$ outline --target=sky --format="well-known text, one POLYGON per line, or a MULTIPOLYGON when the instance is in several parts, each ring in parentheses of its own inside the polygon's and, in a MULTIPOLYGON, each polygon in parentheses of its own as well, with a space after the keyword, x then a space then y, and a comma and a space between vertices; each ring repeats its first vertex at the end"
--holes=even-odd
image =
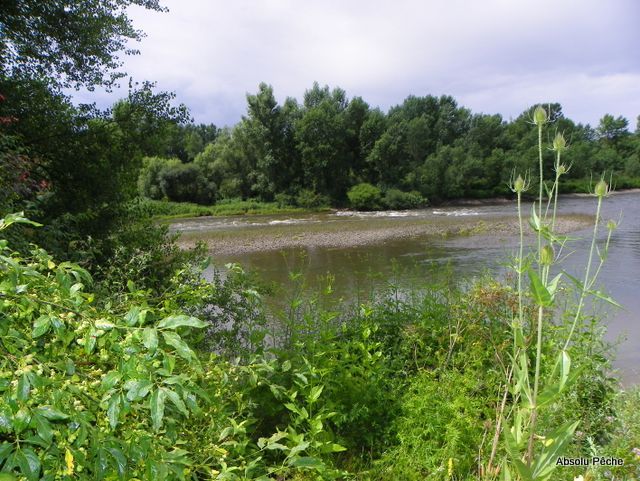
MULTIPOLYGON (((452 95, 459 103, 477 113, 501 113, 505 119, 514 118, 535 103, 560 102, 566 117, 595 126, 605 113, 625 116, 634 130, 640 110, 640 0, 390 0, 164 0, 168 13, 153 12, 134 6, 128 11, 135 26, 147 34, 137 46, 141 55, 124 57, 124 70, 136 80, 156 80, 158 89, 174 91, 178 101, 187 105, 196 122, 233 125, 246 113, 246 93, 256 93, 260 81, 272 85, 278 102, 292 96, 298 99, 315 82, 345 89, 349 97, 360 96, 371 105, 385 110, 402 102, 409 95, 452 95)), ((104 108, 126 93, 125 89, 108 94, 99 90, 75 94, 77 101, 95 101, 104 108)))

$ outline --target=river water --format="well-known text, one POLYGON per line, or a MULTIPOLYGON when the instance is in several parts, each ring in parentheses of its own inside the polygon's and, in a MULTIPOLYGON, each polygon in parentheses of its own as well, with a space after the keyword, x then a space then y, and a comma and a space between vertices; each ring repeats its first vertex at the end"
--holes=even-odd
MULTIPOLYGON (((333 291, 337 296, 353 301, 369 296, 392 281, 401 285, 422 284, 446 278, 469 279, 489 273, 500 276, 507 272, 506 264, 517 249, 517 237, 512 235, 493 235, 489 232, 481 232, 477 235, 451 236, 421 235, 370 243, 354 247, 305 247, 214 255, 214 264, 220 267, 229 262, 238 262, 247 269, 256 272, 263 281, 280 287, 280 294, 291 285, 289 272, 302 272, 311 288, 325 282, 328 274, 332 277, 333 291)), ((598 286, 625 308, 621 309, 599 306, 599 313, 606 321, 605 339, 616 343, 614 364, 624 384, 640 383, 640 192, 616 192, 605 200, 602 211, 604 221, 613 219, 620 222, 612 237, 608 259, 599 275, 598 286)), ((497 205, 433 208, 402 212, 354 213, 336 213, 191 219, 175 223, 171 228, 186 235, 203 239, 222 235, 241 238, 245 234, 271 236, 295 235, 303 229, 351 230, 356 226, 412 223, 421 222, 460 222, 498 219, 515 215, 514 203, 502 203, 497 205)), ((563 261, 562 268, 580 278, 590 244, 592 227, 570 234, 577 239, 571 243, 570 255, 563 261)), ((559 204, 560 214, 595 214, 596 198, 588 196, 565 196, 559 204)), ((607 234, 604 225, 598 238, 602 243, 607 234)), ((524 210, 527 214, 532 207, 524 205, 524 210)))

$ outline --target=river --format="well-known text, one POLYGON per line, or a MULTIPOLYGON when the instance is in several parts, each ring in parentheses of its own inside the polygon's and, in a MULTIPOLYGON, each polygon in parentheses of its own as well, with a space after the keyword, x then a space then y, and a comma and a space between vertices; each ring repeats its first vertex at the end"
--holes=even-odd
MULTIPOLYGON (((266 216, 243 216, 187 219, 175 222, 171 229, 181 233, 183 239, 209 241, 215 265, 220 267, 229 262, 236 262, 257 273, 263 281, 281 287, 290 285, 289 272, 302 272, 312 289, 331 274, 335 295, 353 301, 369 295, 392 281, 404 285, 438 281, 447 276, 457 279, 470 279, 488 273, 500 276, 507 271, 506 264, 517 248, 517 236, 508 231, 493 230, 493 226, 505 222, 513 223, 515 204, 503 202, 493 205, 433 208, 419 210, 369 213, 337 212, 313 214, 266 216), (460 226, 473 225, 459 235, 452 235, 460 226), (380 235, 382 231, 396 233, 392 235, 380 235), (448 235, 436 234, 444 228, 448 235)), ((612 238, 608 258, 599 276, 598 286, 613 297, 624 309, 600 306, 600 313, 606 321, 605 339, 616 343, 615 365, 624 385, 640 383, 640 213, 640 191, 616 192, 605 200, 602 211, 603 220, 621 221, 612 238)), ((589 249, 592 227, 572 231, 571 253, 561 267, 579 278, 589 249)), ((559 203, 560 214, 595 214, 596 198, 589 196, 564 196, 559 203)), ((603 225, 599 240, 604 241, 606 230, 603 225)), ((530 212, 531 204, 525 204, 525 213, 530 212)))

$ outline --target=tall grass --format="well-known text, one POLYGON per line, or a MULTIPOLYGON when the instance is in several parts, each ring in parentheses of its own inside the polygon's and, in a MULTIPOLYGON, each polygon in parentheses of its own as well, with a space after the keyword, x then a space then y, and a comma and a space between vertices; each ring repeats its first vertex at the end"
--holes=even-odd
POLYGON ((224 216, 254 214, 280 214, 309 212, 310 209, 291 206, 286 206, 273 202, 264 202, 253 200, 226 200, 210 206, 205 206, 198 204, 183 202, 176 202, 146 199, 140 199, 134 204, 133 208, 142 216, 151 217, 161 220, 167 220, 179 218, 207 216, 224 216))

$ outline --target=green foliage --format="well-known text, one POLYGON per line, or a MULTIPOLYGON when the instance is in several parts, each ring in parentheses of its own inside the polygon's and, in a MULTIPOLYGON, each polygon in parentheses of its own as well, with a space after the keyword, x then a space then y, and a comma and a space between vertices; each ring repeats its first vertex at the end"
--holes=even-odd
POLYGON ((348 191, 347 196, 352 207, 359 210, 374 210, 380 207, 382 199, 381 191, 376 187, 367 183, 362 183, 354 186, 348 191))
MULTIPOLYGON (((108 84, 125 75, 114 71, 122 65, 116 55, 128 48, 128 42, 141 39, 142 33, 133 27, 126 11, 131 4, 152 10, 163 11, 157 0, 118 0, 107 3, 96 1, 64 1, 56 0, 50 2, 26 1, 16 4, 6 4, 0 13, 0 29, 4 32, 0 42, 0 74, 21 77, 49 77, 57 85, 66 87, 86 85, 90 88, 104 83, 108 84)), ((130 53, 136 50, 126 50, 130 53)))
MULTIPOLYGON (((139 199, 134 203, 135 210, 142 215, 164 219, 168 219, 184 217, 213 216, 243 215, 262 214, 279 214, 301 212, 307 211, 300 207, 293 207, 286 204, 282 206, 277 202, 270 203, 253 200, 223 199, 214 205, 208 206, 184 202, 157 201, 148 199, 139 199)), ((322 205, 316 209, 327 209, 322 205)))
POLYGON ((295 201, 297 205, 303 208, 310 209, 316 209, 327 208, 329 204, 329 198, 323 195, 308 189, 301 189, 296 196, 295 201))
POLYGON ((142 161, 142 166, 138 178, 138 191, 140 196, 152 199, 159 200, 167 195, 162 189, 161 182, 161 173, 168 168, 180 165, 179 159, 168 159, 157 157, 145 157, 142 161))
POLYGON ((101 308, 90 289, 93 280, 86 271, 70 263, 57 263, 43 250, 34 248, 27 260, 3 244, 1 253, 0 332, 4 354, 0 363, 1 399, 0 462, 3 471, 19 473, 28 480, 54 479, 63 475, 92 480, 116 477, 155 479, 182 478, 189 469, 190 462, 185 451, 174 446, 184 420, 198 412, 203 401, 201 388, 202 368, 193 350, 189 348, 178 331, 205 327, 203 322, 183 314, 171 302, 157 307, 150 305, 146 294, 130 283, 126 304, 111 305, 108 309, 101 308))
POLYGON ((449 459, 453 468, 449 479, 468 479, 469 473, 476 471, 476 456, 493 418, 494 410, 491 402, 495 397, 496 379, 449 370, 445 372, 421 372, 413 379, 404 396, 401 409, 403 414, 397 419, 398 446, 385 453, 378 468, 378 479, 403 479, 410 481, 447 479, 449 459))
POLYGON ((586 437, 585 441, 589 446, 590 455, 607 456, 624 460, 624 466, 606 468, 600 467, 589 470, 594 480, 599 481, 613 477, 617 479, 634 479, 640 475, 640 409, 640 391, 636 385, 627 390, 623 390, 616 395, 614 401, 614 415, 608 416, 605 420, 612 425, 611 441, 602 447, 598 446, 595 439, 586 437))
POLYGON ((179 202, 196 202, 202 204, 210 204, 215 202, 217 192, 217 188, 215 184, 207 181, 202 174, 201 169, 195 164, 180 164, 165 166, 158 174, 159 187, 165 197, 172 201, 179 202))
POLYGON ((387 208, 392 209, 412 209, 424 206, 428 204, 428 201, 422 197, 420 193, 416 191, 404 192, 398 189, 390 189, 386 191, 382 200, 382 204, 387 208))

